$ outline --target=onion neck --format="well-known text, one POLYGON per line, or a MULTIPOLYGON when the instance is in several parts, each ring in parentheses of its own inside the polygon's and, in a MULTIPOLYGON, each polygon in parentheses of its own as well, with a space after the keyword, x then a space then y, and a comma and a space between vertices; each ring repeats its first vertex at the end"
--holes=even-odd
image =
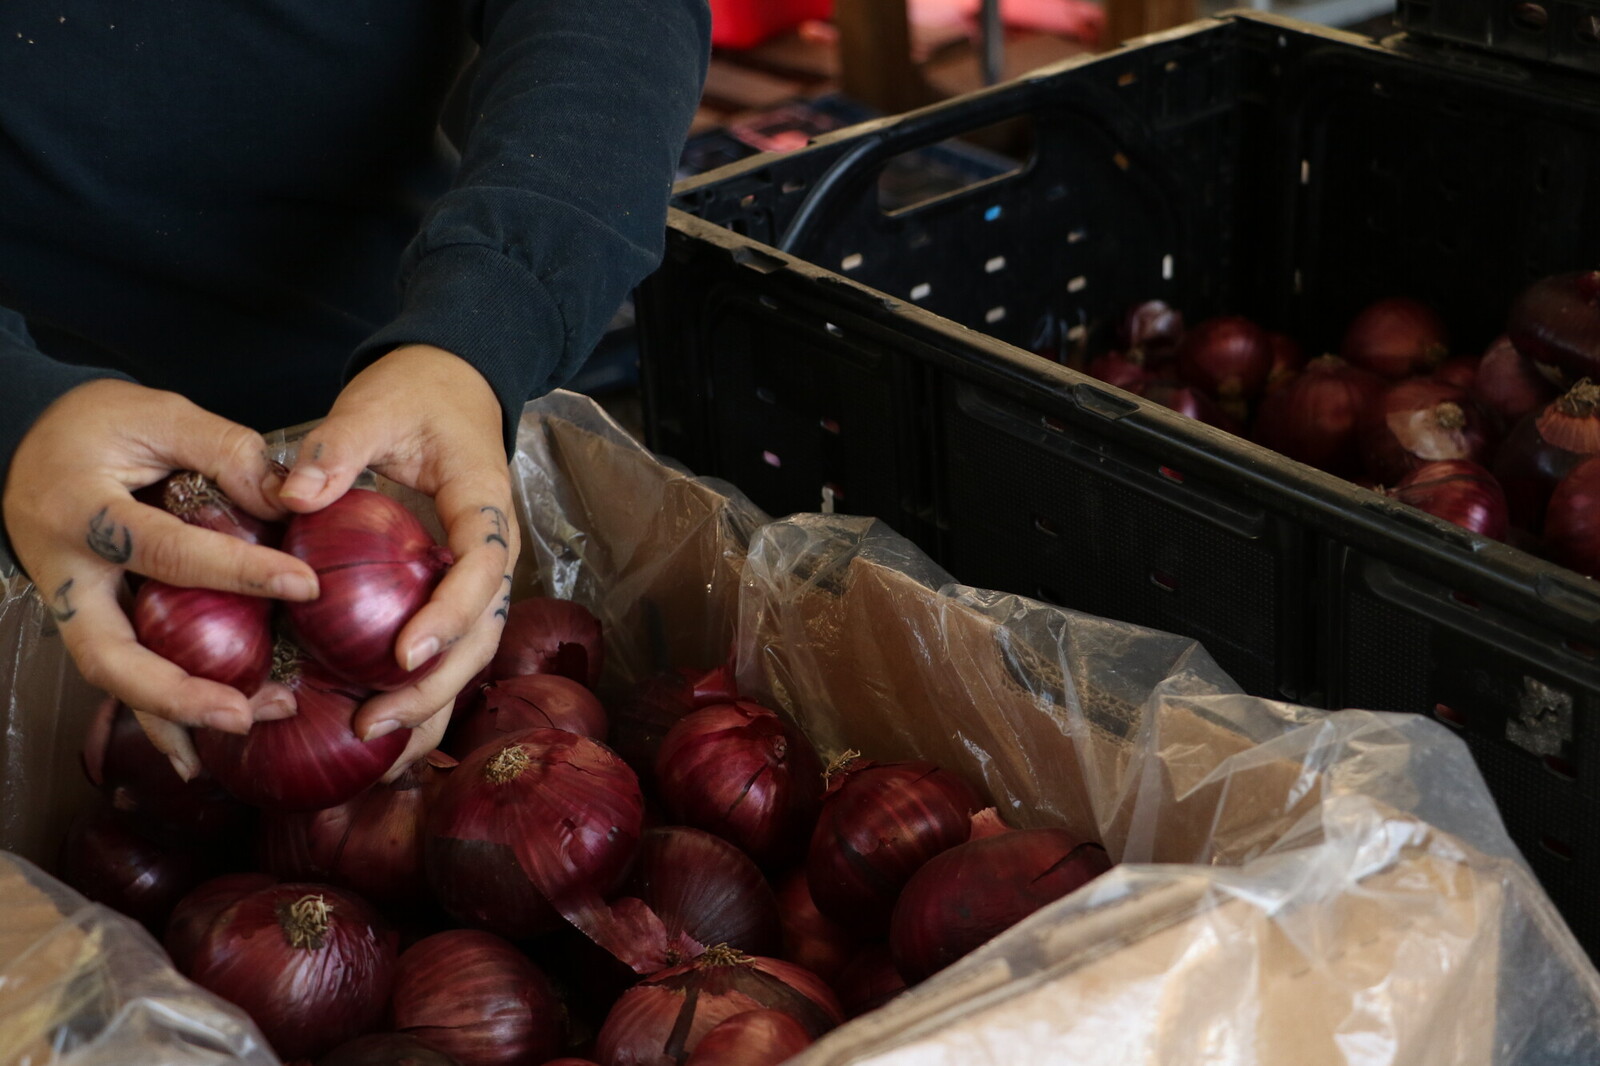
POLYGON ((825 791, 834 785, 837 779, 841 779, 853 769, 856 762, 861 759, 862 754, 859 750, 848 749, 826 765, 823 774, 823 785, 825 791))
POLYGON ((274 644, 270 676, 271 680, 294 688, 301 677, 302 652, 290 639, 280 637, 274 644))
POLYGON ((492 784, 506 784, 516 779, 531 765, 532 759, 520 744, 510 744, 488 759, 483 768, 483 777, 492 784))
POLYGON ((1458 430, 1466 427, 1466 419, 1464 409, 1458 404, 1449 401, 1438 404, 1434 409, 1434 415, 1436 423, 1440 428, 1451 430, 1458 430))
POLYGON ((322 949, 331 926, 331 908, 321 895, 307 895, 291 903, 280 904, 279 920, 289 944, 294 948, 313 951, 322 949))
POLYGON ((751 957, 739 951, 728 944, 723 943, 709 947, 700 955, 695 960, 697 966, 706 967, 720 967, 746 965, 751 961, 751 957))

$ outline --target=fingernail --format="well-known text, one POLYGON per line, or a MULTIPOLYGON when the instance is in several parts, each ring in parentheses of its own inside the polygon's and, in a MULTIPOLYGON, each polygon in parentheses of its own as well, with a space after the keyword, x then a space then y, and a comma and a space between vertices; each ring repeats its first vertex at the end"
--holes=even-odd
POLYGON ((365 742, 370 742, 391 734, 401 727, 401 723, 394 720, 383 720, 375 723, 368 727, 362 738, 365 742))
POLYGON ((280 498, 304 500, 314 498, 328 481, 327 473, 316 467, 296 467, 285 480, 278 494, 280 498))
POLYGON ((435 637, 428 637, 418 642, 413 644, 407 654, 403 667, 409 671, 415 669, 438 653, 441 647, 441 641, 435 637))
POLYGON ((234 710, 220 709, 204 713, 202 720, 206 726, 220 731, 238 734, 247 733, 251 724, 248 715, 242 715, 234 710))
POLYGON ((185 783, 191 780, 198 774, 199 766, 176 755, 170 755, 169 761, 176 772, 185 783))
POLYGON ((271 578, 268 583, 268 589, 275 597, 297 601, 314 599, 318 596, 319 588, 316 580, 299 573, 281 573, 271 578))
POLYGON ((256 716, 258 721, 277 720, 293 716, 297 710, 294 700, 286 697, 275 697, 262 705, 257 711, 256 716))

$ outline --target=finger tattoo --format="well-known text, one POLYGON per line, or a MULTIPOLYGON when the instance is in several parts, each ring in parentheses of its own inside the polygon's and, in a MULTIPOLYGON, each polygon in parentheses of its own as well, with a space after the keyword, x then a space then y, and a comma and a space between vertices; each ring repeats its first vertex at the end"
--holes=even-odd
POLYGON ((495 610, 494 615, 503 621, 508 620, 511 595, 512 575, 508 573, 503 575, 503 582, 505 589, 500 606, 495 610))
POLYGON ((492 530, 485 538, 485 543, 497 543, 509 551, 509 544, 508 540, 509 524, 504 511, 498 507, 490 505, 480 506, 480 512, 488 515, 492 525, 492 530))
POLYGON ((106 561, 119 565, 126 564, 131 557, 131 531, 125 526, 121 526, 109 517, 109 507, 103 507, 90 519, 86 542, 89 548, 106 561))
POLYGON ((56 589, 47 605, 56 623, 64 623, 71 620, 78 611, 70 602, 70 595, 75 579, 69 577, 56 589))

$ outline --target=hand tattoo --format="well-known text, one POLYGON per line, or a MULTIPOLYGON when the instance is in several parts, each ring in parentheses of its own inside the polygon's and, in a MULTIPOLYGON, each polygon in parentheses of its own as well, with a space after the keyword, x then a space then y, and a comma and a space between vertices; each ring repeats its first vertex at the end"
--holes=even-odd
POLYGON ((512 575, 508 573, 503 575, 503 582, 505 586, 505 591, 500 606, 494 611, 494 616, 504 621, 508 620, 511 601, 511 595, 512 575))
POLYGON ((89 548, 106 561, 119 565, 126 564, 131 557, 131 532, 126 526, 120 526, 108 517, 109 507, 102 507, 89 521, 89 529, 86 539, 89 548))
POLYGON ((509 552, 508 533, 508 522, 505 513, 497 506, 487 506, 480 507, 480 513, 488 514, 494 530, 485 537, 485 543, 498 543, 509 552))
POLYGON ((56 590, 52 596, 48 606, 52 616, 57 623, 64 623, 71 620, 75 615, 77 609, 70 604, 70 594, 75 579, 68 577, 56 590))

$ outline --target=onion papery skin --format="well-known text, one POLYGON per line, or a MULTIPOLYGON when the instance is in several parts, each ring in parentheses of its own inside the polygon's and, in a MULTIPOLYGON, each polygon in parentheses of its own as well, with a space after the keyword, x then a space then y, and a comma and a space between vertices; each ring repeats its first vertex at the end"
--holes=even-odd
POLYGON ((299 643, 333 678, 372 689, 395 690, 423 678, 439 664, 439 654, 407 672, 396 659, 396 640, 403 627, 429 599, 454 559, 448 549, 436 544, 421 522, 397 501, 373 490, 353 488, 324 509, 290 518, 282 549, 311 566, 318 574, 320 593, 315 600, 284 603, 284 609, 299 643))
POLYGON ((1340 355, 1350 363, 1391 379, 1402 379, 1413 375, 1431 372, 1448 354, 1448 335, 1442 320, 1429 306, 1403 296, 1377 300, 1362 310, 1348 325, 1341 344, 1340 355))
POLYGON ((1364 467, 1368 474, 1382 484, 1393 484, 1427 462, 1464 458, 1482 464, 1487 458, 1491 439, 1481 413, 1460 388, 1424 377, 1394 383, 1367 410, 1358 428, 1364 467))
POLYGON ((395 1028, 452 1057, 462 1066, 515 1066, 522 1063, 542 1063, 558 1054, 567 1038, 567 1017, 565 1008, 546 974, 511 943, 485 931, 460 929, 441 932, 417 942, 399 957, 392 996, 391 1015, 395 1028))
POLYGON ((232 536, 250 543, 276 548, 280 545, 285 529, 284 523, 261 520, 241 509, 216 484, 195 471, 177 471, 157 483, 133 493, 140 501, 164 510, 191 525, 232 536))
POLYGON ((685 1066, 777 1066, 802 1051, 813 1042, 805 1027, 788 1014, 770 1009, 758 1009, 731 1016, 708 1031, 685 1062, 685 1066))
POLYGON ((402 729, 366 742, 352 732, 353 718, 361 698, 342 685, 320 675, 312 664, 304 664, 283 679, 295 696, 297 711, 293 717, 255 723, 244 736, 203 728, 194 731, 194 741, 203 764, 232 795, 253 806, 282 811, 318 810, 347 802, 379 780, 405 750, 410 731, 402 729))
POLYGON ((212 775, 203 770, 186 783, 177 773, 169 759, 152 744, 129 708, 119 703, 105 703, 102 712, 106 719, 90 731, 102 741, 92 752, 86 747, 85 764, 91 778, 120 816, 139 833, 155 841, 172 846, 193 845, 215 840, 242 827, 249 815, 246 807, 224 790, 212 775))
POLYGON ((1340 477, 1353 478, 1362 472, 1357 429, 1362 415, 1384 389, 1384 378, 1350 365, 1335 355, 1313 359, 1295 379, 1262 399, 1254 425, 1253 440, 1288 457, 1340 477))
POLYGON ((766 868, 797 860, 815 820, 822 791, 822 763, 806 736, 770 709, 748 701, 704 707, 685 716, 666 734, 656 760, 656 781, 667 808, 676 821, 711 832, 732 842, 766 868))
POLYGON ((1513 426, 1530 413, 1540 409, 1557 397, 1559 389, 1530 359, 1518 352, 1507 336, 1502 335, 1493 342, 1480 360, 1476 374, 1469 390, 1469 397, 1495 419, 1502 428, 1513 426))
POLYGON ((1185 416, 1231 433, 1239 433, 1239 421, 1197 387, 1164 378, 1151 378, 1140 393, 1144 398, 1185 416))
POLYGON ((263 818, 261 834, 262 866, 281 879, 320 881, 351 889, 389 913, 403 914, 425 909, 432 901, 422 863, 424 817, 457 760, 435 750, 406 768, 390 782, 378 782, 344 804, 315 811, 270 812, 263 818))
POLYGON ((1246 404, 1261 393, 1271 372, 1273 361, 1272 344, 1266 331, 1244 316, 1228 315, 1204 320, 1190 329, 1178 349, 1178 372, 1183 380, 1223 403, 1231 415, 1239 416, 1243 407, 1230 408, 1230 404, 1246 404))
POLYGON ((622 894, 639 898, 664 922, 670 944, 685 935, 702 947, 723 943, 750 955, 777 955, 782 939, 776 895, 753 860, 734 845, 710 833, 687 826, 667 826, 646 831, 641 838, 637 861, 622 894))
POLYGON ((373 1033, 344 1043, 320 1058, 314 1066, 463 1066, 458 1061, 410 1036, 397 1033, 373 1033))
POLYGON ((1563 565, 1592 578, 1600 578, 1600 457, 1590 457, 1577 464, 1558 484, 1551 497, 1545 518, 1544 543, 1551 557, 1563 565))
POLYGON ((721 664, 706 670, 685 667, 661 672, 641 680, 618 702, 612 715, 611 745, 639 775, 642 783, 654 791, 654 767, 662 740, 673 725, 690 712, 712 705, 736 702, 739 698, 733 666, 721 664))
POLYGON ((1508 514, 1505 494, 1491 473, 1479 464, 1464 460, 1447 460, 1426 464, 1409 474, 1388 494, 1393 498, 1471 531, 1496 540, 1505 540, 1508 530, 1508 514))
POLYGON ((603 705, 590 690, 578 682, 557 674, 537 674, 503 679, 485 685, 458 725, 453 723, 450 753, 462 759, 481 746, 504 740, 507 736, 533 728, 556 728, 604 741, 607 733, 607 716, 603 705))
POLYGON ((635 855, 642 829, 643 802, 634 773, 602 743, 563 730, 538 729, 512 735, 500 745, 477 749, 453 771, 428 815, 425 860, 429 881, 442 905, 459 920, 515 939, 556 928, 573 905, 591 906, 619 888, 635 855))
POLYGON ((888 942, 864 945, 853 956, 833 982, 833 986, 846 1013, 847 1018, 854 1018, 876 1009, 906 989, 908 985, 896 966, 888 942))
POLYGON ((821 914, 872 939, 882 935, 896 898, 911 876, 929 859, 969 838, 972 814, 987 806, 960 776, 924 760, 877 764, 855 764, 832 777, 805 862, 809 891, 821 914))
POLYGON ((1513 303, 1508 318, 1507 335, 1518 350, 1532 360, 1561 368, 1572 379, 1583 377, 1600 378, 1600 271, 1581 271, 1545 277, 1536 281, 1521 293, 1513 303))
POLYGON ((1120 325, 1118 340, 1129 352, 1141 352, 1143 364, 1154 365, 1170 361, 1175 356, 1184 336, 1184 318, 1181 312, 1161 300, 1149 300, 1135 306, 1128 311, 1120 325))
POLYGON ((132 616, 134 630, 141 644, 192 675, 234 687, 246 695, 252 695, 266 679, 272 664, 271 600, 206 588, 185 588, 146 578, 134 596, 132 616))
POLYGON ((605 1066, 678 1066, 712 1028, 729 1018, 749 1010, 765 1008, 781 1011, 799 1021, 813 1039, 841 1023, 844 1014, 831 990, 815 975, 782 960, 743 955, 717 945, 684 965, 670 968, 648 977, 623 994, 612 1007, 596 1039, 595 1056, 605 1066))
POLYGON ((1136 394, 1141 394, 1151 378, 1144 366, 1143 357, 1137 353, 1110 352, 1091 360, 1085 369, 1089 375, 1103 382, 1136 394))
POLYGON ((1584 379, 1516 425, 1495 454, 1491 469, 1505 491, 1512 524, 1534 533, 1542 531, 1545 511, 1555 486, 1584 458, 1600 453, 1600 387, 1584 379))
POLYGON ((804 866, 787 873, 778 883, 775 890, 782 929, 782 947, 778 956, 816 974, 831 984, 855 953, 860 939, 854 932, 822 914, 812 900, 804 866))
POLYGON ((219 913, 209 933, 195 947, 187 975, 198 984, 247 1011, 280 1057, 315 1057, 377 1027, 391 988, 396 958, 396 937, 375 911, 357 896, 329 886, 292 882, 259 889, 231 903, 219 913), (325 908, 325 914, 313 922, 298 911, 307 908, 325 908))
POLYGON ((598 683, 604 666, 604 642, 601 622, 586 607, 573 601, 552 597, 529 597, 512 604, 496 652, 489 666, 491 680, 536 674, 553 673, 576 681, 592 690, 598 683))
POLYGON ((913 875, 895 905, 890 925, 890 945, 896 968, 911 984, 925 979, 1049 903, 1067 895, 1111 867, 1110 859, 1098 844, 1081 842, 1065 829, 1043 828, 1014 831, 970 841, 936 856, 913 875))
POLYGON ((191 969, 194 954, 201 941, 208 935, 218 916, 235 902, 256 891, 277 883, 277 879, 266 873, 246 872, 226 874, 204 881, 177 902, 166 924, 163 944, 176 969, 185 974, 191 969))
POLYGON ((61 880, 90 900, 111 907, 159 934, 174 907, 203 877, 205 869, 201 856, 192 849, 164 846, 151 842, 129 828, 104 801, 95 803, 73 821, 63 841, 58 872, 61 880))

